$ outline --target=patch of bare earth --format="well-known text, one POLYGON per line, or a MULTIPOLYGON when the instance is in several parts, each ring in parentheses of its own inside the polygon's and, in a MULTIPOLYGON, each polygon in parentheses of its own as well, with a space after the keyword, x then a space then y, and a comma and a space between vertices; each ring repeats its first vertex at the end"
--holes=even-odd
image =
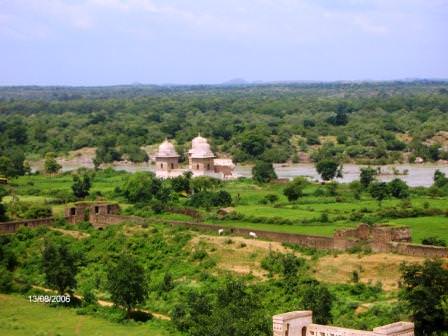
POLYGON ((381 282, 384 290, 394 290, 398 288, 398 282, 400 278, 400 273, 399 268, 401 263, 405 262, 416 263, 421 263, 425 258, 382 253, 360 256, 353 254, 340 254, 336 256, 331 255, 320 258, 317 262, 315 269, 315 275, 318 280, 331 283, 345 283, 350 282, 353 271, 358 271, 360 277, 360 282, 365 283, 372 282, 370 283, 381 282))
POLYGON ((74 230, 70 230, 52 227, 49 227, 50 230, 56 231, 68 236, 70 236, 76 239, 83 239, 91 236, 87 233, 74 230))
POLYGON ((260 261, 271 251, 285 253, 293 252, 278 242, 270 242, 259 240, 240 237, 197 235, 190 241, 189 248, 196 248, 200 247, 205 249, 210 256, 214 257, 217 263, 217 267, 222 270, 234 272, 243 275, 251 274, 258 278, 265 278, 267 274, 265 270, 261 268, 260 261))

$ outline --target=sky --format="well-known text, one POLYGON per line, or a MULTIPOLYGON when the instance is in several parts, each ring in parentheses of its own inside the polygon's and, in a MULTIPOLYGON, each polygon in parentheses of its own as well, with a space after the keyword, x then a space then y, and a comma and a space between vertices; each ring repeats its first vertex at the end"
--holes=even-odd
POLYGON ((146 84, 217 84, 236 78, 242 78, 248 81, 278 81, 301 80, 329 81, 342 80, 386 80, 410 78, 448 78, 448 0, 76 0, 0 0, 0 85, 111 85, 141 83, 146 84))

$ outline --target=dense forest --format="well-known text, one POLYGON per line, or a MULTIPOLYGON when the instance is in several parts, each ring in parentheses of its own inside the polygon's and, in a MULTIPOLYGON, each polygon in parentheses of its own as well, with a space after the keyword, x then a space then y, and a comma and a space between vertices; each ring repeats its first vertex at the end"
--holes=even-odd
POLYGON ((344 161, 379 164, 402 161, 413 161, 418 156, 429 162, 448 158, 446 132, 448 128, 448 81, 410 81, 405 82, 319 83, 303 83, 227 86, 146 86, 142 85, 107 87, 0 87, 0 161, 20 161, 24 156, 30 158, 44 157, 49 152, 60 154, 85 147, 97 147, 98 162, 106 162, 125 158, 136 162, 148 159, 140 147, 159 143, 166 137, 174 139, 181 153, 191 139, 199 133, 210 138, 215 151, 231 154, 236 162, 249 162, 260 160, 273 162, 300 161, 306 158, 316 161, 316 157, 330 153, 344 161))

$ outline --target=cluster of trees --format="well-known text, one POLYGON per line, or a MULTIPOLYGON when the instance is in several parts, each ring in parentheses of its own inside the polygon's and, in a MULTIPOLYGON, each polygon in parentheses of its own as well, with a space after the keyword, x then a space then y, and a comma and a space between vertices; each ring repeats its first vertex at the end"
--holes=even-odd
POLYGON ((410 189, 408 185, 403 180, 396 178, 389 182, 385 182, 377 181, 376 176, 378 175, 378 171, 376 169, 369 167, 364 167, 366 168, 361 168, 359 181, 355 181, 350 184, 350 189, 353 191, 355 198, 359 199, 363 191, 367 192, 375 199, 381 204, 382 201, 387 198, 392 197, 400 199, 406 199, 410 197, 410 189))
POLYGON ((222 189, 222 181, 211 177, 203 176, 193 178, 190 172, 169 180, 163 180, 156 177, 153 173, 145 172, 139 172, 127 177, 127 178, 122 188, 116 188, 116 194, 123 196, 131 203, 139 205, 150 204, 155 212, 160 212, 167 206, 176 202, 179 197, 188 197, 186 204, 198 208, 207 208, 222 206, 230 206, 232 203, 232 197, 228 192, 222 189))
POLYGON ((284 162, 289 159, 297 160, 296 151, 313 152, 316 145, 334 138, 344 160, 369 160, 378 163, 399 160, 403 151, 411 152, 411 160, 419 155, 428 161, 448 158, 448 153, 430 139, 440 131, 447 131, 448 96, 445 83, 419 83, 392 83, 348 85, 342 84, 274 85, 227 88, 212 87, 178 88, 164 89, 129 87, 120 91, 113 88, 67 88, 61 89, 41 88, 30 93, 29 99, 23 99, 23 88, 17 89, 20 94, 14 95, 14 88, 0 89, 0 174, 18 174, 13 171, 21 168, 16 165, 23 153, 36 153, 42 156, 49 152, 61 153, 84 147, 97 147, 96 164, 119 159, 128 159, 138 162, 147 160, 147 156, 140 146, 159 143, 166 137, 173 138, 180 147, 185 146, 199 131, 213 140, 213 149, 231 153, 237 161, 253 161, 284 162), (15 99, 1 99, 3 91, 6 96, 14 96, 15 99), (140 94, 149 89, 147 97, 140 94))
MULTIPOLYGON (((111 299, 117 306, 125 308, 129 318, 135 305, 143 302, 148 296, 148 281, 144 269, 132 255, 126 253, 122 253, 116 262, 109 265, 107 275, 107 287, 111 295, 111 299)), ((77 282, 76 278, 81 261, 81 256, 71 250, 67 245, 60 241, 46 241, 42 254, 42 267, 45 278, 45 282, 48 287, 57 291, 61 295, 68 294, 73 297, 74 291, 77 287, 77 282)), ((87 299, 92 301, 92 298, 87 299)))

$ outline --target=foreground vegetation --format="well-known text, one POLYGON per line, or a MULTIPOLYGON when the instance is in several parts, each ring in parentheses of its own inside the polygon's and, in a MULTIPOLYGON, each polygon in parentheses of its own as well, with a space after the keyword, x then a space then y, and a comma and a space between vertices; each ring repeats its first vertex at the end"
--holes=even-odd
POLYGON ((85 335, 95 335, 100 336, 104 335, 135 336, 151 335, 160 336, 176 335, 175 331, 165 326, 159 321, 144 324, 132 323, 128 323, 124 324, 110 321, 101 318, 78 314, 73 309, 61 307, 48 307, 47 305, 38 303, 30 303, 28 299, 21 296, 0 294, 0 300, 2 303, 0 306, 0 333, 3 335, 13 336, 46 335, 62 335, 66 336, 85 335))
MULTIPOLYGON (((363 263, 367 250, 353 250, 358 256, 359 264, 348 267, 349 258, 330 251, 317 251, 293 245, 272 247, 270 243, 260 242, 256 249, 247 241, 225 236, 219 245, 189 230, 169 227, 159 223, 166 220, 192 220, 187 215, 170 213, 185 208, 195 209, 194 214, 211 223, 258 228, 275 231, 330 235, 337 228, 351 227, 363 222, 371 223, 388 222, 396 225, 406 221, 413 226, 413 238, 437 245, 445 244, 447 221, 446 177, 438 173, 432 188, 410 188, 398 182, 378 184, 373 176, 364 188, 358 181, 349 185, 333 183, 317 184, 298 178, 286 184, 256 182, 248 179, 224 182, 205 177, 195 178, 185 175, 175 179, 162 181, 147 173, 132 174, 110 170, 82 171, 49 176, 33 174, 10 180, 3 192, 4 218, 33 218, 62 214, 65 204, 83 198, 87 200, 106 200, 118 202, 125 213, 146 217, 148 222, 141 226, 127 224, 112 226, 103 231, 94 230, 88 222, 70 226, 61 218, 54 228, 20 229, 16 234, 1 237, 0 264, 0 291, 28 296, 49 288, 60 294, 67 293, 73 297, 71 308, 56 308, 60 311, 84 315, 114 323, 130 323, 136 332, 153 328, 162 335, 174 328, 179 333, 194 336, 208 334, 213 329, 218 336, 229 336, 240 330, 242 336, 271 335, 271 315, 298 309, 312 309, 316 322, 368 330, 376 326, 414 317, 419 334, 440 330, 446 324, 445 313, 446 272, 438 262, 415 266, 391 266, 387 260, 371 268, 363 263), (434 281, 434 287, 426 305, 415 304, 420 280, 425 285, 434 281), (333 270, 337 274, 345 274, 345 278, 332 275, 330 265, 343 262, 343 270, 333 270), (154 322, 157 314, 171 315, 171 322, 154 322), (223 215, 215 213, 219 207, 231 209, 223 215), (399 274, 407 285, 402 290, 398 284, 399 274), (101 301, 114 302, 115 307, 103 307, 101 301), (431 272, 428 279, 418 279, 421 273, 431 272), (380 275, 386 269, 389 276, 380 275), (384 188, 378 197, 378 188, 384 188)), ((409 261, 421 263, 423 259, 409 258, 409 261)))

